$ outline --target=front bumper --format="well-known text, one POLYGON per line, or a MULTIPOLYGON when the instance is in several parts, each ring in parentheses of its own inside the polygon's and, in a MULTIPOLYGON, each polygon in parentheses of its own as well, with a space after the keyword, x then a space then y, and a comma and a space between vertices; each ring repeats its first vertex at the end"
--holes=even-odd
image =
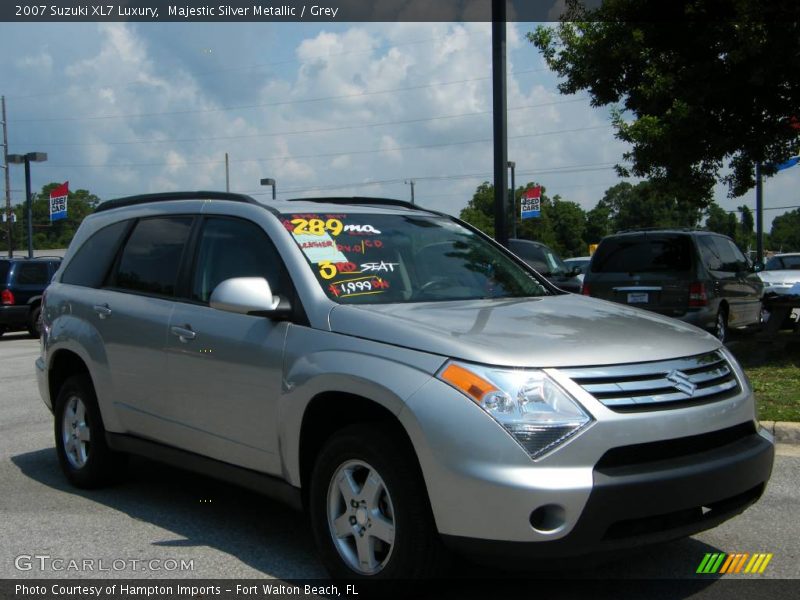
POLYGON ((743 511, 760 497, 770 476, 774 457, 774 448, 768 433, 748 431, 749 423, 722 432, 673 440, 668 444, 675 448, 684 447, 688 450, 703 445, 705 450, 664 458, 667 445, 659 442, 615 449, 605 455, 594 469, 592 490, 580 518, 567 536, 546 542, 511 542, 444 535, 445 544, 457 551, 484 560, 501 560, 505 564, 524 561, 531 558, 573 556, 615 550, 687 536, 713 527, 743 511), (654 459, 636 461, 637 457, 654 459), (716 446, 714 442, 728 442, 716 446))

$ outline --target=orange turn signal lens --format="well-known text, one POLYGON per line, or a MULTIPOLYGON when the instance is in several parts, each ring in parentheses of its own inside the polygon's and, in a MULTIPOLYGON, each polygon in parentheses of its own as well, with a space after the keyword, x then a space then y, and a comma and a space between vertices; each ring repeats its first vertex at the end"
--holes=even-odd
POLYGON ((499 391, 497 387, 467 369, 456 364, 449 364, 439 376, 445 381, 457 388, 474 400, 476 403, 480 403, 483 398, 488 392, 499 391))

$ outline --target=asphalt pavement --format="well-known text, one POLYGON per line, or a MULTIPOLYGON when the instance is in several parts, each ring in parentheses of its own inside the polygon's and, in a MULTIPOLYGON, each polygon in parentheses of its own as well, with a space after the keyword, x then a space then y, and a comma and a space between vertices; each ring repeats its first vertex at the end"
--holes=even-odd
MULTIPOLYGON (((0 343, 0 578, 75 578, 92 577, 143 578, 318 578, 326 576, 313 551, 312 541, 303 515, 254 493, 142 459, 132 459, 125 479, 115 487, 96 491, 81 491, 70 487, 60 473, 53 444, 52 417, 38 396, 33 371, 39 343, 21 334, 5 334, 0 343)), ((705 553, 724 552, 773 553, 773 558, 761 578, 800 578, 800 446, 779 445, 772 479, 763 498, 743 514, 717 528, 691 538, 631 552, 610 562, 594 565, 577 561, 551 573, 553 577, 621 579, 655 579, 692 578, 705 553)), ((464 573, 497 576, 495 572, 467 567, 464 573)))

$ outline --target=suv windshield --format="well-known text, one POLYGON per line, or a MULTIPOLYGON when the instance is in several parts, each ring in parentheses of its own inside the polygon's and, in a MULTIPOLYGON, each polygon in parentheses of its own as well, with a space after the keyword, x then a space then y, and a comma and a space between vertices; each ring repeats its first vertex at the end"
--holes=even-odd
POLYGON ((638 273, 665 272, 682 272, 691 270, 692 244, 688 236, 678 235, 667 237, 633 237, 623 236, 616 238, 608 238, 601 243, 591 263, 591 273, 613 273, 617 272, 638 273))
POLYGON ((283 213, 283 222, 306 257, 320 285, 329 298, 339 303, 392 303, 539 296, 548 294, 547 290, 530 274, 500 250, 478 235, 447 218, 438 216, 347 213, 321 213, 307 214, 283 213))

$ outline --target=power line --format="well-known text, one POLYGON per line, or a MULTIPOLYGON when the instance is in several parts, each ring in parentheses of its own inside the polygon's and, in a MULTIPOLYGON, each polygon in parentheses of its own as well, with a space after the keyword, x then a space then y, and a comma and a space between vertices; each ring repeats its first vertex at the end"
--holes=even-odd
MULTIPOLYGON (((390 89, 358 92, 356 93, 322 97, 242 105, 227 106, 207 109, 197 109, 178 111, 166 111, 146 113, 139 113, 93 116, 86 116, 15 119, 9 123, 83 121, 123 119, 196 114, 204 114, 234 110, 238 110, 300 104, 361 97, 423 89, 441 86, 461 84, 487 80, 492 77, 475 78, 423 84, 390 89)), ((541 72, 548 69, 527 69, 513 72, 519 74, 541 72)))
MULTIPOLYGON (((408 178, 378 180, 337 184, 324 184, 303 188, 286 188, 279 191, 280 195, 294 194, 320 190, 340 189, 366 187, 391 184, 400 184, 408 178)), ((569 165, 542 169, 517 171, 522 175, 545 175, 572 174, 582 172, 601 171, 613 168, 615 163, 591 163, 582 165, 569 165)), ((414 176, 415 181, 449 181, 469 179, 489 179, 492 173, 486 172, 477 173, 425 176, 414 176)), ((256 190, 241 192, 255 196, 265 195, 269 193, 256 190)))
MULTIPOLYGON (((10 142, 15 145, 47 145, 51 147, 86 147, 116 145, 156 144, 171 143, 189 143, 246 139, 335 132, 357 129, 385 126, 411 124, 491 114, 492 110, 472 112, 413 119, 400 120, 322 128, 229 136, 223 136, 184 138, 144 139, 122 141, 112 141, 93 143, 71 142, 10 142)), ((587 96, 564 100, 541 103, 508 108, 507 111, 518 111, 555 105, 571 103, 588 100, 587 96)))
MULTIPOLYGON (((319 158, 328 158, 347 155, 361 155, 421 149, 426 149, 475 144, 492 142, 491 137, 477 140, 406 146, 400 146, 393 148, 388 148, 302 155, 288 155, 234 160, 230 162, 245 163, 259 163, 267 161, 289 160, 319 158)), ((219 164, 220 160, 207 160, 205 161, 188 161, 181 163, 167 163, 163 161, 152 163, 122 163, 100 164, 59 164, 43 163, 38 168, 84 168, 143 167, 178 166, 186 166, 219 164)), ((610 129, 612 125, 599 125, 572 129, 508 136, 509 140, 555 135, 601 129, 610 129)))

